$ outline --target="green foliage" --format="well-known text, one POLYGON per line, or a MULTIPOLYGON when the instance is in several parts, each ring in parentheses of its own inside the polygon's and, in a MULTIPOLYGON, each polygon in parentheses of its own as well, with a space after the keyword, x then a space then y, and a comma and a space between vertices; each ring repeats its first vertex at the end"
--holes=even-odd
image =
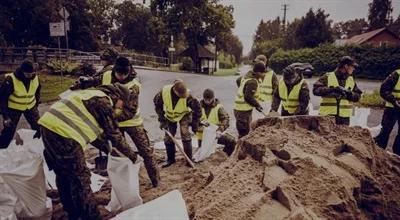
POLYGON ((307 62, 312 64, 315 69, 316 74, 322 74, 326 72, 332 71, 335 69, 340 57, 347 55, 354 57, 360 65, 360 67, 356 69, 355 75, 359 77, 375 79, 383 79, 396 69, 400 68, 400 47, 373 47, 368 45, 362 46, 349 46, 337 47, 331 44, 327 44, 314 48, 315 49, 307 48, 303 49, 286 51, 280 50, 273 55, 270 61, 271 66, 275 71, 279 73, 288 65, 295 62, 307 62))
POLYGON ((361 34, 367 32, 369 28, 369 26, 367 22, 364 18, 360 19, 356 19, 343 22, 338 22, 333 25, 332 30, 333 34, 336 39, 349 38, 353 37, 352 36, 361 34))
POLYGON ((192 59, 188 57, 182 57, 181 60, 182 63, 181 70, 190 71, 192 71, 193 65, 192 59))
POLYGON ((269 57, 276 51, 280 48, 282 47, 282 39, 276 39, 274 40, 268 40, 264 41, 254 42, 252 48, 250 55, 250 59, 252 60, 258 55, 262 54, 267 56, 268 57, 269 57))
POLYGON ((368 17, 370 28, 370 30, 373 30, 387 26, 391 21, 391 14, 393 10, 392 4, 392 0, 373 0, 369 5, 369 12, 368 17))
POLYGON ((224 53, 233 55, 235 59, 235 63, 241 63, 241 61, 243 50, 243 46, 241 42, 238 37, 231 32, 229 32, 221 34, 220 38, 217 38, 217 46, 218 50, 222 50, 224 53))
POLYGON ((234 56, 227 54, 223 53, 219 53, 221 54, 218 54, 219 67, 222 69, 232 69, 235 65, 235 60, 234 56))
POLYGON ((233 67, 235 68, 225 69, 220 69, 213 73, 214 76, 230 76, 237 75, 238 71, 239 68, 237 67, 233 67))
POLYGON ((254 43, 255 43, 267 40, 273 40, 277 39, 281 37, 281 22, 279 17, 278 17, 274 20, 269 20, 265 22, 262 19, 258 26, 254 37, 254 43))
POLYGON ((92 22, 94 31, 98 37, 102 42, 106 42, 108 41, 110 37, 110 33, 113 26, 114 19, 115 13, 115 0, 87 0, 90 7, 90 18, 92 22))
POLYGON ((39 78, 41 86, 41 101, 43 102, 47 102, 54 101, 59 99, 58 95, 67 90, 70 86, 74 84, 76 78, 70 77, 63 77, 51 75, 41 74, 40 73, 39 78))
POLYGON ((373 92, 369 93, 363 93, 362 95, 359 103, 364 106, 373 107, 383 107, 385 106, 385 102, 383 98, 380 95, 378 90, 374 90, 373 92))
POLYGON ((78 72, 79 68, 79 64, 75 63, 67 62, 63 61, 61 62, 58 60, 52 60, 46 64, 46 67, 49 74, 55 75, 59 75, 62 73, 65 75, 74 75, 78 72))

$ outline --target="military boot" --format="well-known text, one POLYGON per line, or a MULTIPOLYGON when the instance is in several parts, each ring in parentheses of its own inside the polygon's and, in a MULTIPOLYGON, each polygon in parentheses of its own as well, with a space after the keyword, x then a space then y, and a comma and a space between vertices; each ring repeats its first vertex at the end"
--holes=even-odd
POLYGON ((165 144, 166 148, 167 156, 167 161, 162 166, 162 168, 165 168, 170 166, 176 162, 175 157, 175 150, 176 152, 175 145, 173 144, 165 144))

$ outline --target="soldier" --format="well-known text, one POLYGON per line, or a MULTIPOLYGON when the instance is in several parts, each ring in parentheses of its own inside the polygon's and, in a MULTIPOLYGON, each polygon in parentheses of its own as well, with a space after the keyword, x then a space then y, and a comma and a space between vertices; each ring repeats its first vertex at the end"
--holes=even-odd
POLYGON ((275 73, 268 65, 268 58, 264 55, 259 55, 255 58, 254 62, 261 61, 265 63, 266 67, 266 72, 261 83, 260 84, 260 88, 259 86, 260 91, 258 99, 260 103, 270 102, 272 101, 272 97, 273 91, 275 91, 278 87, 278 79, 275 73))
MULTIPOLYGON (((225 146, 223 150, 229 157, 232 154, 235 148, 236 142, 235 138, 228 134, 222 134, 229 126, 229 116, 223 107, 219 102, 219 100, 215 98, 214 93, 211 89, 206 89, 203 94, 203 98, 200 102, 202 110, 201 123, 202 125, 207 126, 211 124, 218 126, 217 133, 218 144, 221 144, 225 146)), ((202 138, 203 134, 203 127, 202 126, 196 134, 199 142, 199 147, 201 147, 202 138)))
MULTIPOLYGON (((55 103, 50 107, 49 111, 42 116, 38 122, 41 127, 41 132, 45 148, 44 153, 45 159, 50 169, 54 170, 56 177, 56 183, 64 209, 68 214, 69 219, 102 219, 90 188, 90 172, 86 165, 84 151, 88 144, 91 143, 101 136, 106 140, 110 140, 113 146, 117 148, 120 152, 129 158, 132 162, 136 161, 137 156, 127 144, 123 135, 118 128, 117 123, 117 116, 118 112, 122 112, 126 113, 125 118, 133 117, 134 111, 127 103, 131 102, 130 97, 130 91, 120 84, 101 86, 95 89, 90 89, 73 92, 70 96, 55 103)), ((108 153, 107 145, 102 145, 102 151, 108 153)))
POLYGON ((277 112, 277 111, 282 100, 282 107, 281 114, 282 116, 303 115, 307 115, 309 112, 308 106, 310 101, 309 90, 307 82, 304 80, 300 70, 303 64, 301 63, 295 63, 290 65, 283 70, 283 79, 280 80, 279 84, 279 88, 274 90, 273 96, 273 100, 271 108, 271 112, 277 112))
POLYGON ((108 71, 111 71, 113 68, 114 63, 116 60, 118 56, 118 52, 116 51, 112 48, 108 48, 100 55, 101 63, 103 66, 102 70, 101 70, 95 75, 101 75, 108 71))
POLYGON ((3 129, 0 136, 0 148, 7 148, 12 140, 22 113, 23 114, 33 130, 37 130, 33 138, 40 138, 39 126, 37 122, 39 118, 38 106, 40 101, 40 92, 41 88, 38 77, 36 74, 36 67, 30 60, 25 60, 15 72, 6 75, 6 78, 0 88, 0 107, 3 114, 3 129))
MULTIPOLYGON (((199 101, 192 96, 182 80, 176 80, 173 84, 164 86, 160 92, 156 94, 153 100, 155 105, 155 110, 158 116, 158 119, 160 123, 160 128, 164 130, 168 130, 172 135, 176 134, 177 124, 179 122, 182 141, 185 153, 191 160, 192 156, 192 145, 191 134, 189 131, 189 125, 194 133, 198 131, 201 114, 201 109, 199 101)), ((167 153, 167 162, 161 167, 168 167, 175 163, 175 144, 167 134, 165 134, 164 141, 167 153)))
MULTIPOLYGON (((388 142, 390 134, 395 124, 400 122, 400 82, 399 78, 400 74, 400 68, 389 75, 384 81, 381 86, 380 90, 380 94, 382 98, 386 101, 386 106, 383 115, 381 124, 382 128, 379 134, 375 139, 377 145, 384 149, 386 149, 388 142)), ((398 129, 398 133, 393 144, 392 149, 395 154, 400 155, 400 129, 398 129)))
POLYGON ((239 138, 244 136, 248 134, 250 130, 250 124, 252 120, 252 111, 254 107, 258 111, 262 113, 263 109, 258 101, 259 93, 260 92, 259 85, 262 81, 264 75, 265 69, 265 64, 261 61, 256 61, 253 67, 253 70, 248 72, 244 77, 243 80, 239 77, 236 82, 239 86, 237 94, 235 99, 234 110, 234 115, 236 119, 236 127, 239 134, 239 138))
POLYGON ((349 125, 353 109, 353 102, 358 102, 361 96, 362 92, 357 86, 353 76, 353 72, 358 65, 350 56, 345 56, 341 58, 335 71, 327 73, 320 77, 318 81, 314 83, 313 93, 317 96, 321 96, 322 98, 319 111, 319 114, 325 116, 335 116, 336 124, 342 124, 349 125))
POLYGON ((119 122, 118 125, 123 133, 126 132, 131 138, 135 144, 139 152, 139 155, 143 157, 145 166, 153 186, 157 188, 160 177, 158 170, 154 160, 153 154, 154 150, 150 145, 150 141, 143 124, 143 120, 140 114, 139 105, 139 92, 141 85, 138 81, 133 73, 134 71, 127 58, 123 57, 118 57, 112 70, 106 72, 102 75, 91 78, 87 78, 83 81, 79 81, 74 85, 73 89, 79 88, 83 89, 100 85, 107 85, 118 82, 131 90, 131 100, 132 98, 131 108, 135 109, 136 115, 128 120, 119 122))

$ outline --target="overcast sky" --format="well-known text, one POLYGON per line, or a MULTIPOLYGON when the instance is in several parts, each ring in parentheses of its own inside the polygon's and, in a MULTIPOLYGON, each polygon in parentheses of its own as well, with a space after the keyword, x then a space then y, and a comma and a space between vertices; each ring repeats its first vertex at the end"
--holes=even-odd
MULTIPOLYGON (((337 21, 344 21, 356 18, 367 18, 368 10, 368 4, 372 0, 221 0, 222 3, 226 5, 234 5, 234 17, 236 24, 234 31, 235 34, 238 35, 244 46, 244 54, 247 54, 250 50, 256 28, 261 19, 268 20, 276 18, 278 16, 283 17, 282 4, 288 4, 287 18, 290 22, 295 18, 304 16, 311 7, 315 9, 321 8, 325 10, 326 13, 330 14, 329 18, 336 22, 337 21)), ((393 17, 397 18, 400 12, 400 0, 392 0, 393 12, 393 17)))

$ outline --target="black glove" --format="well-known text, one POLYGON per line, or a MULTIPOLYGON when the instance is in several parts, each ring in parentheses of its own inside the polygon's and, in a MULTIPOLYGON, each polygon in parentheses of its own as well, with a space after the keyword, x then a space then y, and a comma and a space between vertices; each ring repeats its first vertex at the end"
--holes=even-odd
POLYGON ((350 90, 345 90, 346 98, 347 99, 351 99, 353 96, 353 92, 350 90))
POLYGON ((257 106, 256 109, 258 112, 263 112, 263 108, 261 106, 257 106))
POLYGON ((34 140, 35 138, 40 139, 41 137, 41 135, 40 130, 37 130, 33 136, 34 140))

